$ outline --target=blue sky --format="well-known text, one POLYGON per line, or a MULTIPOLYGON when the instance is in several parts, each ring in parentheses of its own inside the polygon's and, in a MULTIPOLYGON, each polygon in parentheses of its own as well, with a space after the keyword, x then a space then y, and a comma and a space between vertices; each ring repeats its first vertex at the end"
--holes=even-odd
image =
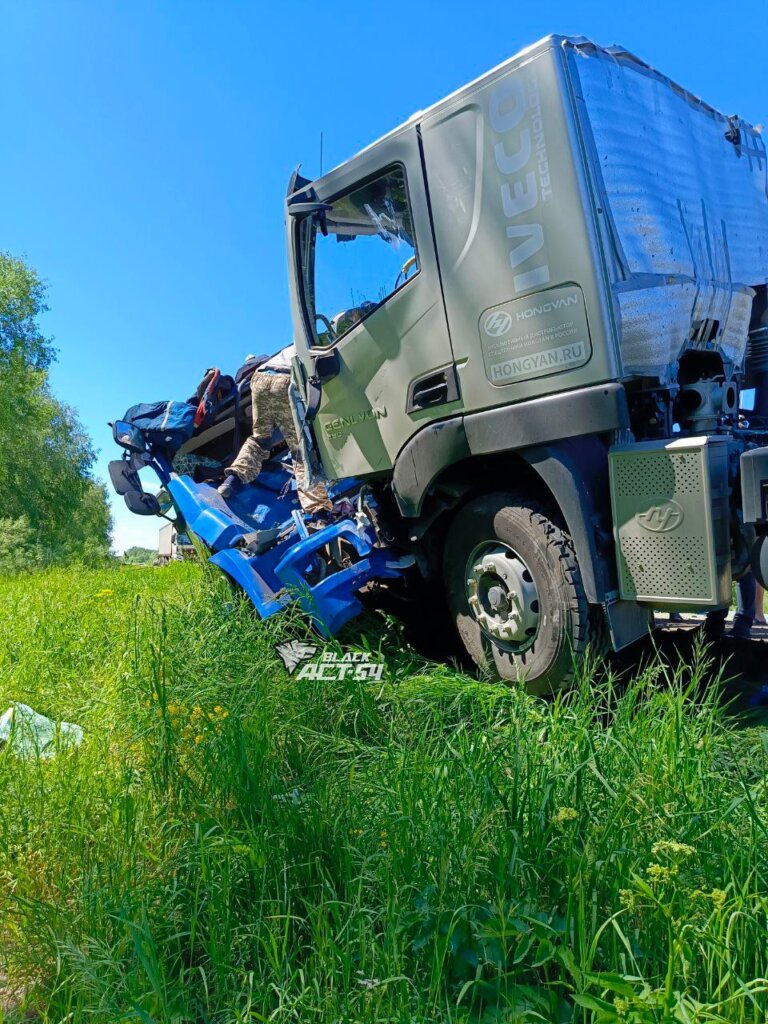
MULTIPOLYGON (((768 123, 768 74, 766 70, 766 2, 554 2, 539 4, 463 2, 371 4, 338 2, 277 4, 215 0, 0 0, 0 126, 0 247, 26 257, 49 283, 51 309, 43 324, 60 351, 51 379, 56 394, 76 407, 100 451, 99 476, 115 452, 106 423, 137 401, 186 397, 207 365, 233 370, 250 351, 273 351, 291 340, 282 205, 290 172, 299 161, 309 177, 318 173, 319 132, 323 131, 326 170, 422 108, 549 32, 587 35, 602 44, 621 43, 721 109, 756 123, 768 123)), ((134 518, 117 498, 114 505, 116 547, 156 542, 158 521, 134 518)))

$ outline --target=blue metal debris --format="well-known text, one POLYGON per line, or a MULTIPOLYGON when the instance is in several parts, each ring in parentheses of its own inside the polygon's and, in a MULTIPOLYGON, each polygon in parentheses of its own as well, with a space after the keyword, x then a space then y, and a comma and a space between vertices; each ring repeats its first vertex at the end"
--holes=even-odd
MULTIPOLYGON (((264 469, 255 483, 244 488, 227 503, 211 485, 196 483, 188 476, 172 477, 166 486, 189 531, 212 551, 209 561, 223 571, 246 593, 262 619, 270 618, 295 600, 323 634, 332 635, 361 611, 358 591, 372 580, 398 577, 403 570, 390 554, 378 546, 373 527, 364 519, 341 518, 312 530, 312 520, 306 521, 299 507, 289 468, 264 469)), ((354 482, 346 482, 347 494, 354 488, 354 482)))
POLYGON ((255 483, 244 488, 226 502, 216 488, 204 483, 196 483, 188 476, 173 476, 166 485, 175 505, 191 532, 214 552, 219 552, 233 546, 245 536, 256 531, 272 529, 284 523, 290 525, 292 513, 299 508, 295 490, 289 487, 292 479, 289 470, 265 468, 255 483))

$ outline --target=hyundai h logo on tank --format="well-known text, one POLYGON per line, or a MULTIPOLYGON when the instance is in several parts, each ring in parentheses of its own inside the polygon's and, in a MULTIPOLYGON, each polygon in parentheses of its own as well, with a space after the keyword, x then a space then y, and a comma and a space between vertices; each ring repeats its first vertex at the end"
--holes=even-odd
POLYGON ((544 249, 544 234, 542 225, 535 215, 536 208, 552 194, 539 90, 534 73, 529 71, 528 93, 519 75, 504 78, 491 93, 489 100, 489 122, 498 139, 494 146, 495 163, 502 178, 500 193, 509 244, 509 260, 513 270, 521 269, 513 277, 515 291, 519 293, 550 283, 550 270, 544 249))
POLYGON ((668 500, 652 506, 644 512, 636 514, 636 519, 640 526, 653 533, 663 533, 670 532, 678 527, 683 522, 684 514, 682 507, 674 500, 668 500))

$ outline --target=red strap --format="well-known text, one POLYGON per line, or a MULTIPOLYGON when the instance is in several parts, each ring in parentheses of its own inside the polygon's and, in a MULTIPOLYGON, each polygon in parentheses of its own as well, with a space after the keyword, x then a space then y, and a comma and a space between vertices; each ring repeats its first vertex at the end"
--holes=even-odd
POLYGON ((211 396, 220 376, 220 370, 214 367, 211 379, 208 384, 197 408, 194 420, 194 424, 195 428, 199 427, 203 422, 208 412, 207 403, 211 396))

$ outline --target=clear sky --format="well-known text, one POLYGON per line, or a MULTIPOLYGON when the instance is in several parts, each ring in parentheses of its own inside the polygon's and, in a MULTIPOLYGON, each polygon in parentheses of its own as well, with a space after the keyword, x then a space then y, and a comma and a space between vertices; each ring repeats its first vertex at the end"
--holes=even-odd
MULTIPOLYGON (((100 451, 98 475, 115 452, 106 423, 136 402, 188 396, 207 365, 234 370, 248 351, 273 351, 291 340, 282 205, 290 172, 300 161, 308 177, 319 171, 319 136, 323 131, 326 170, 449 92, 551 31, 586 35, 603 45, 619 42, 725 112, 739 114, 753 123, 768 123, 767 0, 628 0, 532 4, 449 0, 433 3, 294 2, 290 4, 204 0, 0 0, 0 247, 27 257, 49 284, 51 309, 43 324, 60 351, 51 377, 56 394, 76 407, 100 451)), ((158 520, 134 517, 115 499, 115 547, 156 543, 158 520)))

